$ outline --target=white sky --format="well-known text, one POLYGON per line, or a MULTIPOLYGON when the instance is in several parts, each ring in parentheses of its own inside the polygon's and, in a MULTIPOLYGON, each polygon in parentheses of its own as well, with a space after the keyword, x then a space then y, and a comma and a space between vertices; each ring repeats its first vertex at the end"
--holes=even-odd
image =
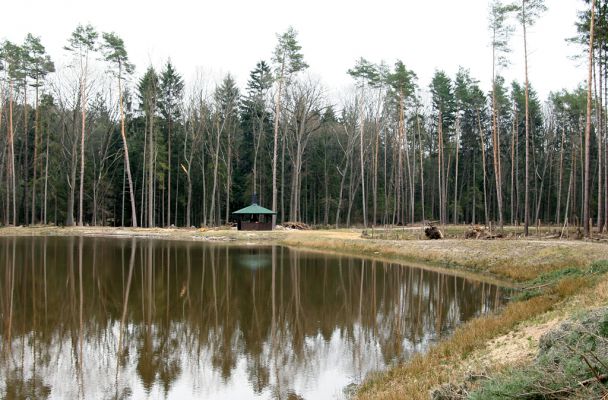
MULTIPOLYGON (((68 57, 62 48, 78 23, 90 23, 100 31, 114 31, 123 38, 130 58, 136 65, 136 76, 143 73, 150 63, 159 68, 170 58, 187 81, 201 68, 217 78, 230 72, 244 88, 250 71, 261 58, 269 61, 276 42, 276 33, 283 33, 290 24, 298 31, 303 54, 312 72, 334 93, 352 83, 346 72, 360 56, 376 63, 383 60, 391 65, 399 58, 418 75, 420 87, 427 88, 435 69, 444 69, 452 78, 460 65, 470 70, 473 77, 481 81, 482 87, 487 92, 491 75, 491 55, 487 22, 489 0, 373 1, 348 0, 226 0, 222 1, 152 0, 23 0, 7 2, 3 5, 0 38, 21 43, 27 32, 41 37, 43 43, 57 64, 67 63, 68 57)), ((581 0, 546 0, 548 10, 528 32, 530 80, 543 99, 551 91, 574 88, 585 79, 585 62, 569 59, 581 50, 564 42, 565 38, 574 36, 577 11, 585 7, 581 0)), ((511 65, 502 73, 508 80, 517 79, 523 81, 522 35, 519 26, 512 38, 511 65)))

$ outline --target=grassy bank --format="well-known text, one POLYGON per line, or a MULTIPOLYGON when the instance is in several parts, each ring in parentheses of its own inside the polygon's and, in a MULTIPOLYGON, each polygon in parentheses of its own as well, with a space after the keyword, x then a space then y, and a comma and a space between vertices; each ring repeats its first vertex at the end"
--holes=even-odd
POLYGON ((437 266, 489 275, 518 282, 533 280, 542 274, 568 267, 583 267, 596 260, 608 257, 608 245, 596 242, 526 239, 512 240, 477 240, 455 239, 437 241, 425 240, 392 240, 364 239, 338 233, 314 231, 314 234, 306 232, 290 233, 280 241, 289 246, 310 248, 367 255, 371 256, 378 255, 403 261, 427 262, 437 266))

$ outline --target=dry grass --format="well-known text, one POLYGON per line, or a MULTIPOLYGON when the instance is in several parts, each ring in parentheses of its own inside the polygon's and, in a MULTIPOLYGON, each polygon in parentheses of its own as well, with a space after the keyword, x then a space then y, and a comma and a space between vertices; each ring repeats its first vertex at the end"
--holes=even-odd
POLYGON ((428 240, 419 240, 397 241, 353 238, 352 235, 347 237, 337 237, 325 236, 323 232, 313 231, 308 234, 288 235, 281 242, 291 246, 303 247, 374 256, 378 255, 403 261, 414 261, 431 263, 437 266, 488 274, 514 281, 525 281, 533 279, 545 273, 567 267, 582 267, 598 259, 605 258, 608 253, 608 248, 606 244, 594 242, 547 240, 495 240, 491 241, 455 239, 434 241, 428 240))
POLYGON ((564 279, 557 283, 554 289, 554 292, 563 298, 569 297, 579 292, 585 288, 589 287, 590 283, 588 277, 576 277, 572 278, 564 279))

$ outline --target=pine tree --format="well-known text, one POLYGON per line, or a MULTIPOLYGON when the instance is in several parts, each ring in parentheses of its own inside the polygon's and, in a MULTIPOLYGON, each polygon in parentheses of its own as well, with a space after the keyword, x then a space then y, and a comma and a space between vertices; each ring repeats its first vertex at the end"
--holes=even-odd
MULTIPOLYGON (((408 137, 406 129, 406 102, 415 96, 416 82, 416 75, 413 71, 406 68, 402 61, 398 60, 395 64, 394 71, 388 75, 387 79, 390 86, 393 91, 392 95, 397 99, 398 105, 398 132, 399 130, 397 147, 398 151, 398 181, 396 186, 398 191, 397 202, 399 204, 401 189, 402 185, 401 180, 403 167, 402 166, 402 154, 405 150, 406 165, 406 169, 408 180, 408 186, 410 195, 409 204, 410 222, 414 224, 414 212, 415 208, 413 168, 410 164, 410 157, 408 137)), ((403 208, 405 208, 405 197, 403 200, 403 208)), ((404 223, 407 221, 399 221, 404 223)))
POLYGON ((363 58, 360 58, 353 69, 348 69, 348 74, 352 76, 357 82, 357 86, 360 91, 358 102, 359 125, 360 157, 361 189, 362 187, 362 210, 364 227, 367 227, 367 219, 365 182, 364 163, 364 144, 365 118, 365 98, 366 86, 373 85, 378 81, 378 76, 376 66, 363 58))
MULTIPOLYGON (((500 128, 498 118, 498 108, 496 96, 498 71, 501 67, 505 67, 509 62, 505 55, 510 52, 509 40, 514 28, 508 21, 509 15, 517 9, 513 4, 504 5, 500 0, 494 0, 490 7, 489 24, 489 28, 491 36, 492 54, 492 129, 493 155, 493 160, 497 201, 498 205, 498 224, 502 228, 504 223, 503 210, 502 177, 500 142, 500 128)), ((528 190, 526 186, 526 196, 528 196, 528 190)))
POLYGON ((260 183, 259 164, 258 157, 261 147, 264 142, 270 122, 270 116, 268 110, 268 95, 272 85, 272 74, 269 65, 264 61, 259 61, 251 72, 247 85, 247 93, 242 103, 241 118, 243 129, 243 139, 241 143, 241 160, 239 173, 235 178, 235 183, 239 182, 238 186, 242 192, 238 195, 243 203, 247 201, 246 197, 254 193, 262 195, 263 191, 260 183))
MULTIPOLYGON (((278 43, 275 49, 273 57, 273 61, 275 68, 275 80, 279 83, 275 97, 274 128, 274 137, 272 171, 272 210, 276 211, 278 203, 277 172, 278 158, 278 145, 279 125, 281 117, 281 105, 283 88, 290 80, 293 75, 307 68, 308 64, 304 60, 302 53, 300 52, 301 48, 297 40, 297 32, 291 27, 283 34, 278 36, 278 43)), ((276 214, 274 214, 272 223, 273 227, 276 223, 276 214)))
POLYGON ((138 85, 139 99, 145 119, 144 169, 144 173, 147 177, 145 185, 147 190, 141 191, 147 193, 145 201, 146 218, 148 227, 155 227, 155 202, 156 156, 157 152, 156 143, 156 125, 155 127, 158 102, 159 90, 159 78, 154 68, 150 66, 144 75, 140 80, 138 85))
POLYGON ((40 118, 39 105, 40 89, 43 85, 46 77, 49 73, 55 72, 55 67, 53 62, 43 46, 39 37, 28 34, 26 38, 25 44, 30 61, 30 66, 28 73, 33 80, 32 86, 35 88, 35 99, 34 146, 32 190, 31 195, 32 199, 31 214, 31 223, 36 223, 36 190, 38 166, 38 153, 40 138, 40 118))
MULTIPOLYGON (((167 146, 167 211, 166 225, 171 225, 172 191, 172 158, 173 152, 172 148, 174 129, 176 124, 181 117, 181 103, 183 95, 184 83, 182 77, 177 73, 169 60, 166 65, 160 76, 160 86, 159 109, 162 116, 165 122, 167 136, 166 140, 167 146)), ((177 226, 177 196, 174 201, 176 205, 175 220, 174 222, 177 226)))
POLYGON ((525 186, 524 215, 525 222, 524 225, 524 232, 526 236, 529 234, 529 149, 530 123, 529 100, 528 58, 527 43, 527 28, 535 23, 541 13, 547 9, 544 5, 544 0, 523 0, 518 10, 518 16, 523 30, 524 52, 525 80, 525 169, 525 186))
POLYGON ((14 87, 16 82, 22 81, 25 77, 25 72, 23 66, 23 49, 19 46, 9 41, 4 41, 2 48, 1 57, 6 64, 6 69, 8 73, 9 97, 8 128, 8 169, 7 178, 8 182, 7 193, 7 216, 6 220, 10 223, 10 207, 9 197, 12 201, 12 222, 16 227, 18 219, 17 211, 15 157, 14 142, 14 123, 13 119, 14 101, 14 87))
POLYGON ((446 139, 448 139, 455 120, 455 104, 451 79, 442 71, 437 71, 434 75, 430 86, 433 105, 436 115, 438 137, 437 138, 437 165, 439 210, 440 224, 447 224, 447 201, 448 175, 446 171, 445 152, 445 147, 446 139))

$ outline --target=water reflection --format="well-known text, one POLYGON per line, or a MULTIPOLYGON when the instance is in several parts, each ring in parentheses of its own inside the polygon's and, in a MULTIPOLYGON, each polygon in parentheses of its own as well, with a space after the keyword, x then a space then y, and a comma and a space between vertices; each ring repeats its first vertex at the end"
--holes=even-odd
POLYGON ((381 262, 292 250, 280 247, 229 247, 204 244, 134 239, 52 238, 0 238, 0 307, 2 320, 0 366, 0 396, 8 399, 121 398, 305 398, 316 399, 341 397, 344 386, 361 380, 368 373, 412 356, 465 320, 500 306, 502 296, 501 289, 489 284, 415 268, 381 262))

